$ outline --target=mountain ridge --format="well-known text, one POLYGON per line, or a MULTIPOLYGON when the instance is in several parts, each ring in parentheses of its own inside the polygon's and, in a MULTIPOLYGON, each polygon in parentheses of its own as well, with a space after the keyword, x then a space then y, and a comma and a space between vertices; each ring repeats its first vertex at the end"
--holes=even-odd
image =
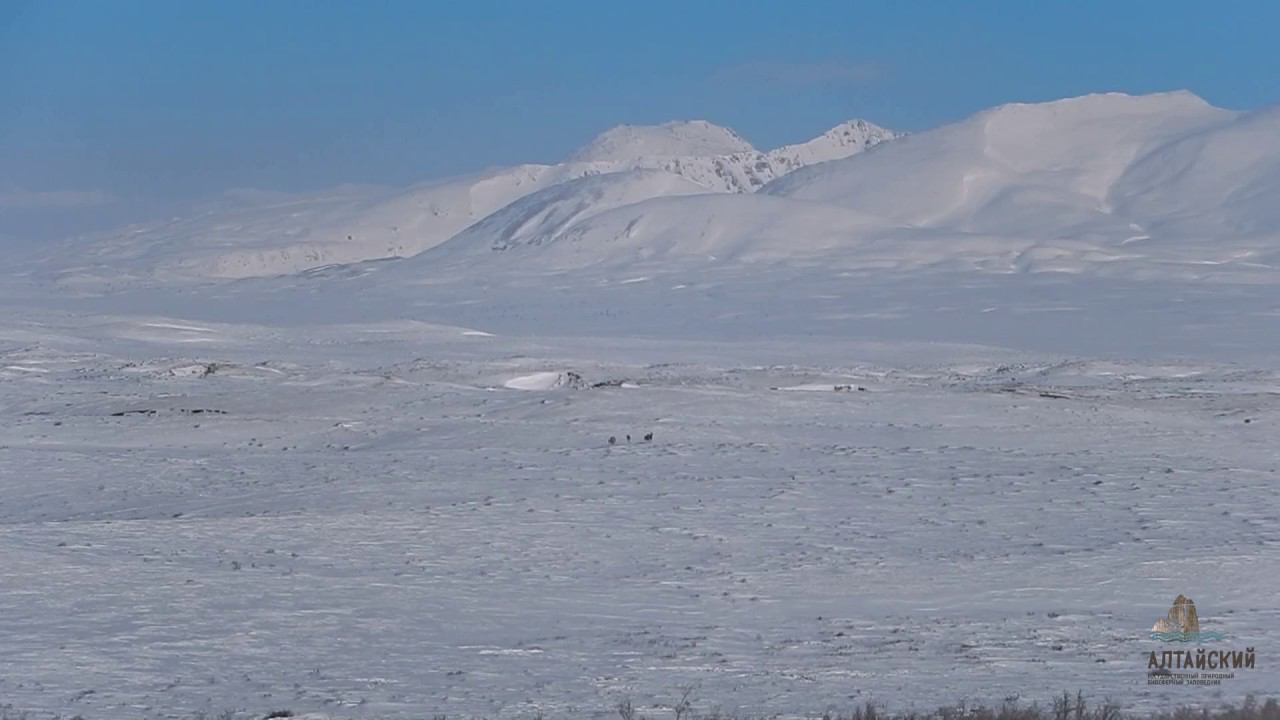
MULTIPOLYGON (((826 260, 834 267, 856 270, 904 271, 929 267, 965 268, 993 272, 1048 272, 1191 278, 1232 273, 1251 282, 1275 271, 1280 255, 1280 214, 1271 198, 1280 197, 1280 111, 1274 108, 1244 113, 1216 108, 1188 91, 1149 95, 1097 94, 1043 103, 1012 103, 984 110, 950 125, 894 140, 875 151, 807 165, 768 183, 733 206, 701 196, 646 200, 643 207, 611 207, 520 242, 487 246, 519 263, 543 262, 550 268, 621 267, 630 262, 654 263, 665 255, 675 266, 712 259, 826 260), (719 237, 723 253, 704 240, 719 237)), ((469 241, 486 248, 482 234, 467 232, 409 263, 423 273, 436 261, 468 255, 455 245, 469 241)))
POLYGON ((1280 195, 1280 109, 1239 112, 1217 108, 1189 92, 1146 94, 1101 93, 1041 103, 1011 103, 984 110, 940 128, 905 136, 861 120, 848 121, 805 143, 760 152, 731 130, 700 121, 609 128, 567 161, 556 165, 519 165, 397 190, 336 192, 332 199, 274 203, 260 215, 229 212, 143 229, 82 252, 63 278, 95 280, 94 272, 128 282, 232 279, 294 273, 328 265, 407 257, 393 276, 424 275, 458 263, 507 265, 520 269, 618 267, 630 262, 690 264, 792 259, 848 269, 891 272, 942 267, 997 272, 1054 272, 1198 277, 1228 273, 1254 281, 1273 272, 1280 257, 1280 213, 1271 199, 1280 195))
POLYGON ((653 126, 617 126, 600 134, 562 164, 522 164, 420 183, 401 190, 352 188, 295 196, 248 194, 243 204, 223 207, 218 211, 128 227, 115 233, 77 241, 69 251, 64 245, 54 255, 74 256, 78 261, 60 271, 64 282, 88 286, 128 282, 247 278, 295 273, 327 265, 412 256, 434 247, 521 198, 559 184, 593 176, 642 170, 663 172, 681 178, 708 193, 748 193, 801 166, 850 155, 899 135, 861 119, 841 124, 807 142, 766 152, 756 150, 734 131, 703 121, 682 121, 653 126), (654 150, 682 154, 647 154, 654 150))

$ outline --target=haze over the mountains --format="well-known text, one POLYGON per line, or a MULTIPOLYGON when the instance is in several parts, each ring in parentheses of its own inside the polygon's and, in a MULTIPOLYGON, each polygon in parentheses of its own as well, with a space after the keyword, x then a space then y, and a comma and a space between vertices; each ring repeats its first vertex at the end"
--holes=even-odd
MULTIPOLYGON (((529 164, 493 169, 462 177, 428 182, 401 190, 348 187, 311 195, 251 194, 220 203, 195 216, 142 224, 75 243, 73 274, 101 266, 109 276, 241 278, 285 274, 331 264, 411 256, 445 242, 464 229, 527 195, 557 187, 551 197, 582 191, 584 196, 572 198, 575 220, 619 204, 630 204, 652 197, 693 193, 746 193, 805 165, 850 156, 898 135, 860 119, 841 124, 805 143, 760 152, 733 132, 704 121, 675 122, 657 126, 621 126, 602 133, 563 163, 552 165, 529 164), (574 180, 600 176, 600 182, 558 187, 574 180), (591 187, 615 188, 594 200, 591 187)), ((50 254, 54 262, 65 262, 66 247, 56 247, 50 254)))
POLYGON ((230 201, 196 216, 136 226, 56 249, 46 265, 65 281, 91 285, 103 278, 156 282, 264 277, 371 260, 403 258, 391 275, 415 276, 455 262, 563 269, 661 263, 682 265, 756 261, 829 263, 851 269, 907 270, 924 267, 974 269, 991 272, 1048 271, 1192 277, 1210 274, 1252 279, 1271 274, 1280 235, 1280 114, 1273 108, 1243 113, 1215 108, 1189 92, 1148 95, 1097 94, 1044 103, 1002 105, 934 130, 904 135, 863 120, 848 121, 807 142, 761 152, 732 130, 702 121, 619 127, 603 132, 559 165, 518 165, 396 190, 348 187, 311 195, 255 195, 230 201))

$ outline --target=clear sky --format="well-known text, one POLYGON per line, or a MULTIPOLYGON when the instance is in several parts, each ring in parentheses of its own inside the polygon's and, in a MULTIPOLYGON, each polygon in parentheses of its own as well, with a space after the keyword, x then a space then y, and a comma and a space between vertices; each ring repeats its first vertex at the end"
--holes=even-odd
POLYGON ((806 139, 845 119, 859 116, 892 128, 919 131, 1007 101, 1036 101, 1111 89, 1135 93, 1187 88, 1220 106, 1251 109, 1280 101, 1280 2, 1090 1, 914 2, 698 0, 495 2, 477 1, 173 0, 3 0, 0 4, 0 235, 42 224, 56 229, 81 213, 124 217, 240 187, 303 191, 343 183, 404 184, 499 164, 558 161, 597 132, 616 124, 700 118, 732 127, 761 148, 806 139))

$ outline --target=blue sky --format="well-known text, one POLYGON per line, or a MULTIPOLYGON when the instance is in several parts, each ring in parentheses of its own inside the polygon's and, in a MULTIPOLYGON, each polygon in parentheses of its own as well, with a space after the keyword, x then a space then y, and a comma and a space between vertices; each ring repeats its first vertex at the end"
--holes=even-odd
POLYGON ((279 0, 31 2, 0 2, 0 221, 0 233, 88 213, 121 217, 243 187, 302 191, 346 182, 400 184, 502 164, 560 159, 601 130, 616 124, 702 118, 733 127, 760 148, 808 138, 846 118, 861 117, 894 128, 920 131, 1002 102, 1043 100, 1103 90, 1143 92, 1188 88, 1219 106, 1250 109, 1280 101, 1280 53, 1274 50, 1280 3, 1151 1, 897 2, 699 2, 482 2, 279 0))

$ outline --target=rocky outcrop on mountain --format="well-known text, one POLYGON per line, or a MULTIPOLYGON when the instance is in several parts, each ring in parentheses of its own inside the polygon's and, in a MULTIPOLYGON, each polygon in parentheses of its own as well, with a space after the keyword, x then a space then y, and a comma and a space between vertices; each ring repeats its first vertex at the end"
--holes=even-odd
MULTIPOLYGON (((862 120, 851 120, 835 127, 818 137, 804 143, 784 146, 768 151, 756 150, 748 145, 731 153, 703 154, 698 151, 709 148, 728 148, 733 146, 726 142, 719 143, 703 142, 680 148, 683 152, 678 155, 647 154, 640 151, 619 154, 626 160, 616 159, 611 162, 625 162, 632 168, 659 169, 685 178, 715 192, 746 193, 753 192, 774 180, 809 165, 850 157, 886 141, 898 138, 901 134, 862 120)), ((585 157, 599 157, 600 153, 586 153, 585 157)), ((730 131, 720 128, 739 140, 738 136, 730 131)), ((584 152, 580 151, 574 158, 584 157, 584 152)), ((609 136, 616 131, 608 131, 602 137, 609 136)))

